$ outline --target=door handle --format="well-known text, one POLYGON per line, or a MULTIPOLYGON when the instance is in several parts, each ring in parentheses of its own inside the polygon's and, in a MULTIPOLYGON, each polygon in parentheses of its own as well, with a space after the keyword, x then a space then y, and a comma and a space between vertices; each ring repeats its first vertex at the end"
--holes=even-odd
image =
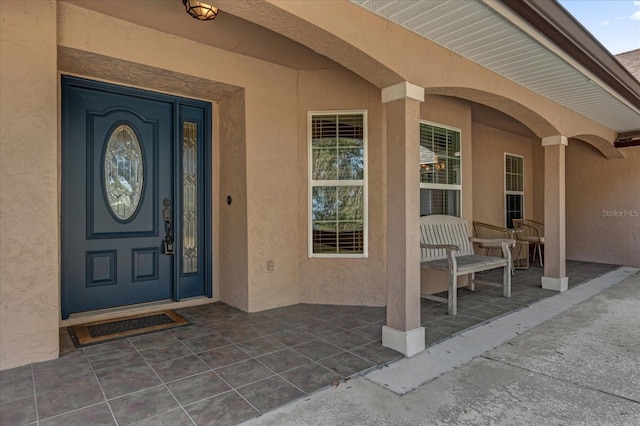
POLYGON ((165 232, 165 236, 163 240, 163 251, 165 255, 174 255, 174 243, 172 235, 171 214, 170 205, 171 207, 171 201, 168 197, 163 200, 163 205, 164 207, 162 213, 164 222, 165 232))

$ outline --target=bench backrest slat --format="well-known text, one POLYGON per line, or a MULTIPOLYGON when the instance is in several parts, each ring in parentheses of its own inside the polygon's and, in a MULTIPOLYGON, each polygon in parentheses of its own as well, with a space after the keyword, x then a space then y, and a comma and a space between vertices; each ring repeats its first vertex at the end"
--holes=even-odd
MULTIPOLYGON (((430 244, 453 244, 459 246, 460 249, 458 255, 473 255, 473 247, 469 239, 467 221, 457 217, 440 215, 421 216, 420 223, 420 227, 421 243, 430 244)), ((446 258, 446 249, 422 249, 421 256, 422 260, 433 260, 446 258)))

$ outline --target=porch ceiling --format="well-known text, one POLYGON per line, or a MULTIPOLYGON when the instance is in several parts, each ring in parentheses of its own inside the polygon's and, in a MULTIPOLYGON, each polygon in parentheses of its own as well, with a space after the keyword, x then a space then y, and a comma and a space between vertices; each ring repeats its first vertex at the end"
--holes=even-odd
POLYGON ((593 120, 619 133, 637 129, 640 122, 640 109, 634 105, 581 65, 534 28, 498 1, 484 0, 466 1, 418 0, 348 0, 379 15, 486 68, 593 120))
MULTIPOLYGON (((443 0, 348 0, 462 56, 494 72, 544 96, 619 133, 636 131, 640 122, 640 97, 631 102, 573 59, 536 29, 498 0, 471 0, 467 1, 443 0)), ((296 69, 332 69, 341 67, 336 62, 285 36, 223 10, 214 22, 197 22, 186 14, 180 0, 113 0, 107 1, 85 0, 63 0, 81 7, 198 42, 296 69), (153 3, 153 13, 148 11, 153 3)), ((631 91, 640 92, 640 83, 632 79, 635 85, 631 91)))
POLYGON ((64 0, 68 3, 106 15, 222 49, 296 69, 330 69, 341 68, 337 63, 286 37, 249 21, 222 11, 213 22, 196 21, 187 14, 180 0, 111 0, 107 1, 85 0, 64 0))

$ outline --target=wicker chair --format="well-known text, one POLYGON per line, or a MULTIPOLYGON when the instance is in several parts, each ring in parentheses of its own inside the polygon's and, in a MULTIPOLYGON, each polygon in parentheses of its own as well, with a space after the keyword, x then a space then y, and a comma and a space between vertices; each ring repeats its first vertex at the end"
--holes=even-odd
POLYGON ((537 250, 540 266, 543 266, 542 246, 544 245, 544 224, 530 219, 513 219, 512 221, 516 230, 516 238, 521 241, 525 241, 534 246, 533 259, 535 261, 536 252, 537 250))
MULTIPOLYGON (((473 224, 475 234, 477 238, 486 239, 509 239, 516 240, 515 232, 512 230, 476 221, 474 221, 473 224)), ((512 264, 512 274, 514 274, 514 269, 528 269, 528 251, 525 247, 529 244, 521 244, 517 244, 510 247, 512 254, 513 263, 512 264)), ((484 255, 487 256, 490 250, 500 250, 501 247, 499 243, 492 243, 482 242, 478 244, 479 249, 484 249, 484 255)))

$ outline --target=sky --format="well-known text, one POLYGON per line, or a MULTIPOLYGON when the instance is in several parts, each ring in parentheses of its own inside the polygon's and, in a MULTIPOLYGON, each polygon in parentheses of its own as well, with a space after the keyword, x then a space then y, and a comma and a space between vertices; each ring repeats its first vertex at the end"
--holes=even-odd
POLYGON ((616 54, 640 48, 640 0, 559 0, 560 4, 572 15, 606 48, 612 53, 616 54))

